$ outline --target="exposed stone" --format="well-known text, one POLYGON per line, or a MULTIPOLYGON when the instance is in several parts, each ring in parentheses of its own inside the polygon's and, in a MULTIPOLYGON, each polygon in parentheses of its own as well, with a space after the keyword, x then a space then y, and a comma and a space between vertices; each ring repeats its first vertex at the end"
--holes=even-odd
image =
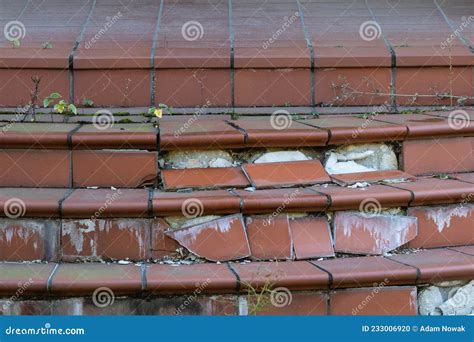
POLYGON ((298 161, 312 160, 303 153, 299 151, 276 151, 274 152, 269 152, 264 154, 253 162, 257 164, 262 163, 281 162, 298 161))
POLYGON ((170 226, 172 229, 176 229, 189 227, 195 225, 208 222, 216 219, 221 217, 222 216, 212 215, 208 215, 206 216, 202 216, 190 219, 185 217, 181 216, 166 217, 165 220, 170 226))
POLYGON ((390 147, 384 144, 361 144, 359 145, 351 145, 340 147, 336 151, 330 152, 325 164, 326 169, 329 174, 338 174, 345 173, 366 172, 379 170, 398 169, 398 164, 396 156, 390 147))
POLYGON ((462 281, 455 281, 453 282, 446 282, 428 287, 421 291, 418 298, 419 312, 422 315, 465 315, 474 314, 474 281, 471 282, 462 286, 458 285, 466 282, 462 281), (456 284, 455 286, 447 287, 450 284, 456 284))
POLYGON ((171 151, 165 158, 165 162, 173 168, 181 169, 194 168, 223 167, 229 167, 233 165, 233 157, 227 151, 219 150, 211 150, 207 151, 195 150, 189 150, 185 151, 171 151))

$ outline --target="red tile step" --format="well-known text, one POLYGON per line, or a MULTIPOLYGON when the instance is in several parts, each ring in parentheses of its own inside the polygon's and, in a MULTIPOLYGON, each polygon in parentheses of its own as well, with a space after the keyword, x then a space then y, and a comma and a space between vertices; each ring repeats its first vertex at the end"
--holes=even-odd
POLYGON ((259 289, 266 287, 285 287, 290 290, 318 290, 365 287, 377 283, 383 283, 388 286, 424 284, 452 280, 472 279, 474 272, 473 262, 474 256, 460 251, 443 248, 420 251, 407 254, 398 254, 387 257, 375 257, 339 258, 320 261, 256 262, 248 263, 175 265, 143 264, 84 264, 0 263, 0 294, 7 296, 15 293, 19 282, 23 283, 31 279, 33 286, 28 288, 27 295, 88 296, 98 288, 106 286, 116 294, 150 293, 154 294, 167 293, 188 293, 194 291, 197 284, 207 283, 203 290, 204 293, 222 293, 247 292, 250 288, 259 289))

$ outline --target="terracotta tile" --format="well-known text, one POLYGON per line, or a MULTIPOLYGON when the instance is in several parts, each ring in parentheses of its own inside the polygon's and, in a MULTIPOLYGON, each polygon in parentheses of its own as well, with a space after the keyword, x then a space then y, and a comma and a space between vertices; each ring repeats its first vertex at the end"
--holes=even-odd
POLYGON ((311 76, 310 69, 289 69, 238 69, 235 73, 235 102, 236 106, 246 107, 259 106, 283 106, 289 103, 294 106, 311 106, 311 76))
POLYGON ((68 145, 67 137, 70 132, 77 127, 77 124, 39 123, 41 122, 29 123, 12 122, 12 123, 7 124, 1 128, 0 143, 3 147, 14 148, 40 148, 45 149, 49 148, 58 149, 67 149, 68 145))
POLYGON ((91 296, 97 288, 108 287, 115 295, 140 292, 142 288, 141 273, 141 268, 133 264, 124 265, 112 264, 68 264, 64 263, 59 266, 52 279, 51 292, 56 295, 76 295, 80 296, 82 295, 91 296))
POLYGON ((374 121, 386 122, 406 126, 408 130, 407 139, 417 139, 423 137, 431 137, 438 138, 441 136, 457 136, 474 132, 474 123, 465 122, 467 123, 464 125, 459 125, 459 129, 449 120, 445 118, 421 114, 405 114, 401 115, 397 114, 381 114, 374 117, 374 121))
POLYGON ((241 290, 246 290, 250 286, 257 290, 264 288, 270 288, 274 289, 278 287, 285 287, 291 290, 308 290, 323 289, 327 288, 328 280, 328 274, 305 261, 296 261, 292 262, 264 262, 238 263, 232 264, 232 268, 236 271, 239 276, 241 283, 241 290))
POLYGON ((391 215, 369 214, 358 212, 336 212, 334 220, 334 230, 335 250, 338 252, 354 254, 369 254, 382 255, 404 245, 415 238, 418 232, 417 217, 391 215))
POLYGON ((155 218, 151 220, 151 255, 153 259, 159 259, 170 255, 175 253, 180 246, 176 241, 166 235, 164 232, 170 228, 169 224, 165 220, 161 218, 155 218))
MULTIPOLYGON (((24 69, 20 70, 16 69, 1 69, 2 80, 4 80, 0 86, 0 105, 3 107, 16 107, 20 104, 27 104, 31 97, 31 91, 34 86, 30 76, 37 76, 41 78, 41 83, 39 95, 39 98, 42 99, 53 92, 58 92, 64 96, 67 96, 69 91, 68 78, 68 71, 65 67, 63 70, 53 69, 24 69)), ((27 59, 31 59, 31 55, 29 55, 27 59)), ((3 54, 5 49, 1 49, 3 54)), ((17 49, 14 53, 17 53, 17 49)))
POLYGON ((472 196, 470 194, 474 192, 474 185, 456 180, 431 178, 419 178, 412 182, 393 185, 394 187, 407 190, 413 192, 413 199, 409 205, 446 204, 460 202, 472 196))
POLYGON ((0 260, 5 261, 31 261, 36 260, 57 261, 59 253, 59 242, 60 222, 56 220, 24 219, 2 219, 0 221, 0 260))
POLYGON ((332 238, 328 222, 325 218, 309 217, 305 217, 303 218, 294 218, 289 220, 291 235, 293 241, 295 254, 297 259, 304 259, 322 257, 334 257, 334 251, 332 238))
POLYGON ((236 167, 230 168, 208 168, 186 169, 171 169, 161 170, 161 175, 165 189, 196 188, 208 188, 231 187, 246 187, 250 185, 249 181, 241 169, 236 167))
POLYGON ((109 67, 105 70, 95 69, 85 70, 76 70, 74 74, 75 90, 75 96, 79 99, 88 99, 93 101, 95 106, 118 106, 141 107, 148 106, 150 101, 150 71, 144 69, 125 70, 117 69, 113 70, 109 67))
POLYGON ((464 137, 460 138, 436 139, 408 141, 403 142, 403 148, 401 162, 402 166, 405 171, 416 175, 458 172, 463 172, 474 171, 474 138, 469 138, 464 137))
POLYGON ((399 125, 374 121, 369 118, 367 119, 350 116, 341 116, 331 115, 333 116, 323 117, 301 121, 302 122, 315 127, 327 129, 330 131, 329 145, 338 144, 345 144, 374 142, 385 141, 393 141, 402 140, 406 134, 406 127, 399 125))
POLYGON ((0 188, 0 207, 4 209, 0 213, 3 216, 12 218, 27 217, 46 217, 59 216, 59 201, 67 194, 67 189, 28 188, 0 188))
POLYGON ((418 218, 418 236, 408 244, 410 248, 423 248, 452 246, 474 244, 474 234, 466 228, 474 225, 474 205, 463 203, 460 204, 424 207, 416 207, 408 208, 407 215, 413 216, 418 218))
POLYGON ((199 147, 205 149, 240 147, 244 145, 244 134, 228 124, 223 120, 210 120, 200 117, 196 119, 165 121, 160 124, 160 149, 165 150, 191 148, 195 149, 199 147))
POLYGON ((352 188, 336 186, 315 186, 310 188, 322 194, 325 194, 331 198, 330 210, 340 210, 361 209, 370 212, 379 212, 383 208, 402 206, 407 206, 411 198, 411 195, 409 191, 398 189, 383 185, 373 185, 363 188, 352 188))
POLYGON ((455 179, 466 182, 470 183, 474 183, 474 173, 461 173, 457 174, 450 174, 449 176, 455 179))
POLYGON ((302 161, 274 163, 248 164, 244 164, 242 167, 254 187, 261 188, 302 185, 322 183, 330 182, 330 179, 324 168, 319 160, 312 160, 308 161, 302 161))
POLYGON ((242 216, 240 215, 227 216, 208 222, 180 229, 166 231, 165 234, 178 242, 194 254, 211 261, 226 261, 240 259, 250 256, 250 248, 242 216))
POLYGON ((293 146, 297 147, 308 146, 325 146, 328 139, 328 133, 326 130, 314 128, 296 121, 284 110, 280 112, 276 111, 272 116, 265 118, 260 117, 252 118, 247 117, 234 120, 229 120, 230 123, 237 126, 245 131, 246 135, 246 146, 257 147, 288 147, 293 146))
POLYGON ((289 296, 287 291, 284 292, 278 289, 275 289, 269 294, 271 302, 261 308, 259 308, 256 302, 257 298, 250 296, 240 297, 239 306, 240 315, 246 315, 285 316, 290 315, 307 316, 326 315, 328 311, 328 294, 317 292, 290 292, 289 296), (281 296, 282 303, 276 302, 277 296, 281 296), (272 304, 272 300, 274 301, 276 305, 272 304))
MULTIPOLYGON (((380 108, 387 108, 387 105, 390 101, 390 89, 391 71, 390 67, 372 67, 362 68, 358 66, 346 68, 338 65, 338 60, 342 59, 344 64, 344 57, 352 57, 351 55, 337 56, 336 58, 330 57, 331 67, 315 68, 315 93, 316 103, 329 106, 363 106, 369 104, 373 106, 384 106, 380 108)), ((380 50, 375 50, 368 53, 374 52, 378 54, 380 50)), ((386 64, 382 57, 381 64, 386 64)), ((380 55, 375 55, 377 60, 380 55)), ((317 57, 315 63, 319 63, 317 57)), ((355 50, 359 50, 358 46, 355 50)), ((375 56, 369 55, 371 57, 375 56)))
POLYGON ((237 190, 233 191, 243 200, 242 212, 247 214, 258 213, 267 213, 277 210, 280 212, 322 212, 327 208, 328 204, 327 197, 307 189, 299 188, 290 188, 286 189, 280 189, 258 190, 253 192, 242 190, 237 190))
POLYGON ((420 283, 424 283, 428 282, 432 283, 450 280, 468 279, 472 279, 474 275, 474 256, 471 256, 447 249, 435 249, 431 250, 426 250, 408 254, 391 255, 391 259, 419 268, 420 274, 417 281, 420 283))
POLYGON ((82 258, 106 260, 109 259, 121 259, 142 260, 147 259, 149 255, 149 230, 150 224, 149 220, 135 218, 133 219, 114 219, 78 220, 64 219, 62 222, 62 250, 63 260, 70 261, 75 261, 82 258))
POLYGON ((336 291, 330 293, 330 314, 335 315, 417 315, 417 287, 373 287, 371 288, 351 289, 336 291), (369 301, 367 298, 371 298, 369 301))
POLYGON ((240 211, 240 199, 236 196, 225 190, 212 190, 210 191, 201 191, 170 193, 155 191, 153 199, 153 213, 157 216, 173 216, 171 215, 185 216, 189 218, 193 218, 204 215, 233 214, 240 211))
MULTIPOLYGON (((136 124, 132 123, 122 124, 111 121, 111 125, 107 120, 101 127, 100 123, 101 115, 96 115, 98 125, 84 125, 72 135, 72 144, 74 148, 81 149, 111 149, 115 148, 120 149, 141 149, 156 150, 157 146, 157 131, 155 127, 141 123, 136 124)), ((111 119, 104 113, 102 119, 111 119)))
MULTIPOLYGON (((445 66, 441 67, 402 68, 397 68, 396 94, 416 94, 433 95, 430 97, 419 97, 415 99, 412 97, 397 97, 397 101, 398 105, 419 105, 434 105, 438 106, 442 105, 451 106, 453 102, 449 99, 440 99, 438 94, 444 94, 448 93, 454 96, 470 96, 470 88, 473 82, 472 69, 470 66, 453 67, 449 68, 449 58, 445 66)), ((452 32, 445 36, 448 37, 452 32)))
POLYGON ((208 264, 180 265, 165 265, 153 264, 147 266, 147 290, 153 293, 173 293, 173 294, 192 291, 199 289, 201 293, 218 293, 235 291, 237 285, 237 281, 235 275, 230 270, 227 265, 221 264, 208 264))
POLYGON ((332 288, 339 288, 356 287, 371 286, 375 283, 385 283, 385 285, 391 285, 412 284, 416 281, 417 275, 416 269, 388 259, 383 257, 375 256, 368 256, 366 257, 358 257, 330 259, 319 261, 310 261, 315 265, 328 272, 332 275, 332 288))
POLYGON ((413 176, 409 174, 399 170, 383 170, 381 171, 377 171, 363 172, 340 174, 335 174, 331 175, 331 179, 336 183, 340 185, 345 186, 351 185, 360 182, 364 182, 373 183, 382 182, 388 180, 399 180, 412 179, 413 176))
POLYGON ((89 186, 110 187, 122 187, 135 188, 154 185, 157 179, 157 155, 155 152, 139 151, 122 151, 118 150, 110 151, 76 151, 72 151, 73 169, 73 181, 74 187, 85 187, 89 186))
POLYGON ((19 288, 23 289, 23 295, 40 294, 45 295, 47 291, 47 284, 49 277, 56 265, 53 263, 44 264, 32 263, 28 264, 24 263, 0 263, 0 294, 5 295, 13 295, 17 292, 19 288))
POLYGON ((288 216, 284 215, 277 216, 273 215, 267 216, 253 216, 246 219, 247 232, 250 245, 250 248, 253 258, 258 260, 281 259, 293 259, 293 242, 291 236, 289 225, 288 216))
POLYGON ((193 107, 197 106, 226 107, 230 107, 232 102, 231 97, 231 89, 230 72, 226 69, 202 69, 198 68, 194 69, 160 69, 156 70, 155 78, 156 98, 157 103, 165 103, 169 106, 176 107, 193 107))
POLYGON ((462 127, 467 124, 463 122, 466 121, 474 121, 474 110, 470 110, 466 108, 459 111, 454 110, 450 111, 440 111, 426 112, 422 113, 425 115, 429 115, 438 117, 449 118, 451 117, 453 119, 460 120, 458 124, 462 127))
POLYGON ((117 190, 101 189, 76 189, 62 204, 62 212, 64 217, 81 218, 90 218, 123 217, 144 217, 148 216, 148 191, 144 189, 121 189, 117 190))
POLYGON ((469 245, 471 246, 465 246, 453 247, 449 248, 449 249, 474 256, 474 245, 469 245))
POLYGON ((22 187, 69 187, 70 157, 70 152, 58 150, 2 150, 0 153, 0 165, 5 166, 0 173, 0 181, 3 186, 22 187))

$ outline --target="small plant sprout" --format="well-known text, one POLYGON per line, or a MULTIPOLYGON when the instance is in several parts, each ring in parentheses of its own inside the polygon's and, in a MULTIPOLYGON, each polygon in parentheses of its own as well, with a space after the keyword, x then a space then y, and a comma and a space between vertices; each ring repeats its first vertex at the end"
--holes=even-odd
POLYGON ((92 100, 88 99, 84 99, 82 103, 83 107, 87 107, 88 108, 93 107, 94 103, 92 100))
POLYGON ((74 104, 70 104, 64 100, 62 98, 61 94, 57 92, 52 92, 48 97, 44 98, 43 102, 43 106, 46 108, 50 106, 51 104, 54 104, 53 108, 56 113, 63 114, 72 113, 76 115, 77 115, 77 109, 75 105, 74 104), (57 101, 59 101, 55 104, 54 103, 57 101))
POLYGON ((154 115, 159 118, 161 118, 163 114, 163 109, 166 109, 171 114, 170 108, 165 104, 160 103, 158 106, 159 107, 150 107, 148 111, 148 114, 150 114, 154 115))
POLYGON ((13 48, 19 48, 21 45, 21 41, 19 39, 15 39, 11 41, 11 42, 13 46, 13 48))
POLYGON ((53 47, 52 43, 48 42, 50 41, 47 41, 43 42, 41 46, 43 50, 44 49, 52 49, 53 47))

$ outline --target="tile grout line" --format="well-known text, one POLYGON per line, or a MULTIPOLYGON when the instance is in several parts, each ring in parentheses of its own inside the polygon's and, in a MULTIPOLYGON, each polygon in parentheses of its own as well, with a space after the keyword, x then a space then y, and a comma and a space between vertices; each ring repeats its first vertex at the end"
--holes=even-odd
POLYGON ((73 188, 74 186, 74 179, 73 175, 74 171, 73 164, 73 148, 72 139, 73 135, 84 125, 81 122, 80 124, 67 133, 67 143, 69 154, 69 188, 73 188))
POLYGON ((306 43, 310 53, 310 82, 311 100, 312 114, 316 114, 316 100, 315 85, 316 81, 315 68, 315 56, 314 47, 309 36, 306 26, 304 18, 304 13, 303 9, 299 0, 296 0, 297 5, 301 23, 306 43))
POLYGON ((52 284, 53 278, 56 273, 58 268, 59 268, 60 264, 61 263, 56 263, 52 271, 47 280, 46 287, 46 292, 50 294, 51 294, 52 288, 52 284))
MULTIPOLYGON (((446 249, 451 250, 451 251, 459 253, 470 256, 474 256, 474 254, 470 254, 465 252, 454 249, 452 248, 455 246, 450 246, 446 247, 446 249)), ((465 245, 461 245, 460 247, 464 246, 465 245)))
POLYGON ((74 78, 74 57, 79 45, 83 38, 87 27, 91 19, 94 10, 96 5, 97 0, 93 0, 91 7, 87 16, 84 22, 80 33, 76 40, 68 58, 68 67, 69 89, 69 101, 72 105, 75 103, 74 78))
POLYGON ((328 290, 331 290, 333 287, 333 276, 331 272, 318 265, 317 265, 310 261, 305 261, 308 263, 312 266, 324 272, 328 275, 328 290))
POLYGON ((433 0, 433 1, 441 15, 442 15, 448 25, 457 38, 463 43, 463 45, 469 49, 471 53, 474 53, 474 47, 470 45, 470 44, 460 31, 456 35, 456 32, 460 30, 458 30, 454 27, 452 22, 449 18, 445 13, 441 6, 439 4, 437 0, 433 0))
POLYGON ((395 51, 392 45, 386 36, 381 28, 380 24, 378 23, 377 18, 371 7, 369 5, 368 0, 365 0, 365 5, 371 16, 374 21, 379 25, 380 29, 380 33, 389 52, 391 57, 391 72, 390 91, 391 111, 394 113, 398 113, 398 110, 396 94, 397 69, 397 59, 395 51))
POLYGON ((229 32, 230 54, 230 79, 231 105, 233 113, 235 109, 235 52, 234 48, 235 40, 235 34, 233 26, 233 13, 232 0, 228 0, 228 28, 229 32))
POLYGON ((393 259, 388 256, 381 256, 384 258, 402 265, 410 267, 415 269, 416 270, 416 274, 415 285, 414 283, 415 287, 419 282, 420 277, 421 279, 421 272, 419 268, 417 266, 411 265, 407 263, 402 262, 395 259, 393 259))
POLYGON ((160 0, 160 4, 158 9, 156 25, 154 33, 152 39, 152 44, 150 54, 150 106, 155 106, 155 88, 156 90, 155 83, 156 78, 155 59, 155 54, 157 45, 158 37, 160 31, 161 25, 161 20, 163 9, 163 0, 160 0))
POLYGON ((239 293, 240 293, 241 289, 241 279, 238 273, 232 266, 228 261, 226 264, 231 273, 236 277, 236 292, 239 293))

